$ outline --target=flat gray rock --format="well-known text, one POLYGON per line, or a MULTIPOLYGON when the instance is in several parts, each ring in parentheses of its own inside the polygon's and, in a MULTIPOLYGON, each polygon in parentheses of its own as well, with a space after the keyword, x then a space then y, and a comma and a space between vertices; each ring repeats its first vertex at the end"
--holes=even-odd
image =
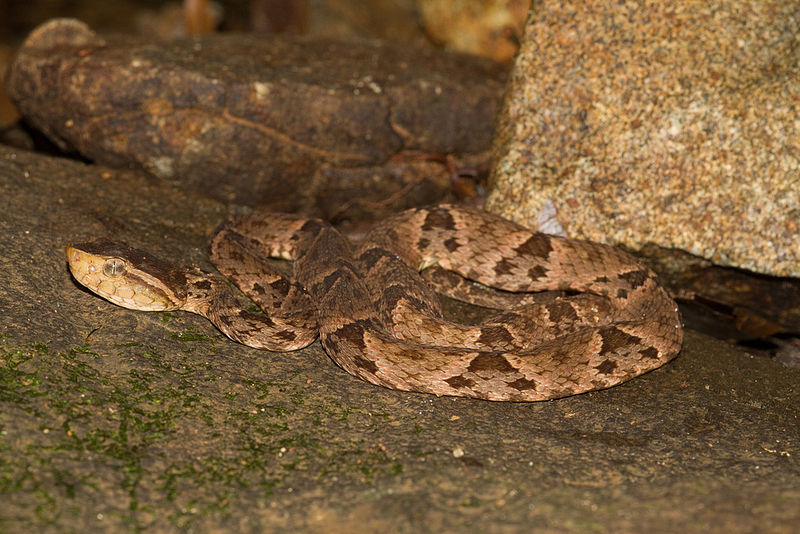
POLYGON ((800 434, 798 422, 800 370, 785 368, 689 330, 681 356, 661 369, 609 390, 543 403, 499 403, 396 392, 361 382, 336 367, 317 344, 295 353, 264 353, 229 342, 202 318, 183 313, 151 314, 120 309, 78 288, 65 266, 64 247, 68 242, 106 234, 176 261, 208 267, 204 252, 205 236, 229 214, 222 205, 133 175, 0 147, 0 223, 5 241, 0 263, 0 480, 0 524, 9 532, 165 531, 310 532, 588 532, 790 532, 800 521, 800 434))

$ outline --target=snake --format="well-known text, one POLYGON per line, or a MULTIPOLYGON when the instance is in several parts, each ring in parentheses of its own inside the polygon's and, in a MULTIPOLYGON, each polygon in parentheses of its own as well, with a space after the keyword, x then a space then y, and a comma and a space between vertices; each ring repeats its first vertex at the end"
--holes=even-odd
POLYGON ((539 233, 485 211, 453 205, 409 209, 377 223, 355 247, 328 222, 295 214, 257 213, 235 216, 218 227, 209 240, 209 258, 221 274, 180 266, 106 238, 66 246, 67 265, 77 282, 114 304, 140 311, 183 310, 205 316, 230 339, 260 349, 288 351, 305 347, 318 338, 329 357, 345 371, 368 382, 397 390, 499 401, 536 401, 549 400, 611 387, 663 365, 678 355, 684 335, 678 307, 651 269, 633 255, 609 245, 539 233), (437 292, 496 310, 496 314, 477 325, 465 325, 445 320, 437 292), (292 260, 292 275, 286 275, 274 266, 274 259, 292 260), (262 310, 258 311, 244 301, 228 280, 262 310))

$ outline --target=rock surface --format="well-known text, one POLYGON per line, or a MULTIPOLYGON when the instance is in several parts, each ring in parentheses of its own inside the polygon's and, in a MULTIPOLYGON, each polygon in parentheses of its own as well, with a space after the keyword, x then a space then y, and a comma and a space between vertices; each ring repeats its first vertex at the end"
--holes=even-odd
POLYGON ((781 276, 800 276, 800 123, 797 119, 797 102, 800 95, 797 36, 800 32, 800 7, 789 0, 753 0, 745 2, 537 2, 528 23, 500 118, 488 209, 529 225, 574 236, 637 247, 649 242, 685 250, 720 264, 781 276))
POLYGON ((333 365, 316 342, 306 350, 285 354, 256 351, 230 342, 204 320, 186 313, 150 314, 120 309, 82 290, 71 279, 63 257, 66 242, 107 234, 176 261, 209 267, 204 254, 206 235, 229 214, 223 204, 130 174, 0 147, 0 228, 5 239, 0 263, 0 526, 10 532, 166 531, 309 532, 590 532, 790 532, 800 521, 800 425, 798 419, 800 369, 787 369, 689 330, 682 355, 665 367, 612 389, 545 403, 498 403, 388 391, 357 380, 333 365))
MULTIPOLYGON (((323 204, 341 205, 360 190, 374 190, 376 181, 382 184, 377 201, 410 184, 420 175, 402 165, 421 154, 454 154, 466 157, 488 154, 494 117, 506 71, 489 60, 397 45, 234 35, 217 35, 160 44, 128 38, 102 38, 78 21, 59 18, 32 31, 9 70, 8 89, 25 118, 59 144, 93 160, 111 166, 142 169, 169 182, 229 202, 294 209, 323 204), (347 169, 354 169, 347 184, 348 197, 336 197, 342 175, 347 169)), ((436 183, 440 190, 449 186, 449 174, 443 170, 444 182, 436 183)))
POLYGON ((489 57, 497 61, 509 62, 517 51, 530 4, 530 0, 417 0, 420 22, 432 40, 450 49, 489 57))

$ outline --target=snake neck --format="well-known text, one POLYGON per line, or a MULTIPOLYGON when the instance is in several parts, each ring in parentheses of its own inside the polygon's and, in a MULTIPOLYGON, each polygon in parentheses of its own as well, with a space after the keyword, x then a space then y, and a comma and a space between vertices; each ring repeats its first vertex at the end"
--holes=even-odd
POLYGON ((186 296, 181 309, 209 318, 212 309, 217 307, 235 305, 236 300, 232 290, 225 281, 213 275, 198 270, 187 272, 186 277, 186 296))

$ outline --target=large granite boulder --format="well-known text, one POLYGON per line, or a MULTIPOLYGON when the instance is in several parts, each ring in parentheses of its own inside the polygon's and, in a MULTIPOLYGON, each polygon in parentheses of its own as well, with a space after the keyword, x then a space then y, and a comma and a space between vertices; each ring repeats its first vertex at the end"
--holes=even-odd
POLYGON ((537 2, 531 14, 500 116, 488 208, 522 223, 573 236, 638 248, 648 242, 679 248, 721 264, 782 276, 800 276, 800 123, 798 119, 800 7, 795 1, 759 0, 744 2, 554 2, 537 2))

